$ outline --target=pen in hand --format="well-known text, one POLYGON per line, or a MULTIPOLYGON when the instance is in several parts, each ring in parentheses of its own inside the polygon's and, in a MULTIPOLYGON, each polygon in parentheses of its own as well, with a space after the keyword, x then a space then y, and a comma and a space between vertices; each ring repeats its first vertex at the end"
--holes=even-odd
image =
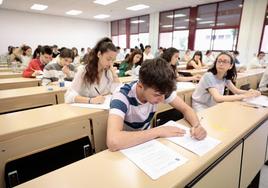
POLYGON ((95 87, 94 87, 96 91, 99 95, 101 95, 97 88, 95 87))

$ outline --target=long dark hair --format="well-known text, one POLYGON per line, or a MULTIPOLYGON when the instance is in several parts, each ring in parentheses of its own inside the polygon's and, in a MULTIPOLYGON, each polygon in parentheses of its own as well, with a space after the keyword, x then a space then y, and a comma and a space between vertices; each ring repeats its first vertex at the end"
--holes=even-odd
POLYGON ((125 60, 129 63, 128 64, 127 70, 130 70, 133 66, 134 65, 133 60, 136 54, 137 56, 137 54, 141 55, 140 61, 135 64, 135 66, 141 65, 143 61, 143 54, 141 50, 137 49, 133 50, 133 51, 130 56, 127 56, 129 57, 125 60))
MULTIPOLYGON (((175 48, 171 47, 167 49, 166 49, 161 56, 161 57, 167 61, 169 63, 170 63, 172 58, 175 53, 179 53, 179 50, 175 48)), ((177 69, 176 65, 172 65, 171 63, 171 66, 174 72, 176 73, 176 69, 177 69)))
POLYGON ((202 64, 203 63, 202 60, 202 52, 200 51, 196 51, 193 56, 191 60, 189 62, 193 60, 194 61, 196 62, 194 58, 195 58, 196 55, 200 56, 200 60, 202 64))
POLYGON ((230 62, 232 66, 233 65, 231 69, 229 69, 224 77, 225 79, 230 80, 234 83, 236 79, 237 75, 236 69, 233 57, 227 52, 221 52, 217 57, 214 62, 214 63, 213 67, 208 70, 208 72, 212 72, 215 76, 217 73, 216 64, 218 60, 218 59, 221 55, 225 55, 229 57, 230 58, 230 62))
POLYGON ((109 50, 116 52, 117 50, 113 43, 111 39, 107 37, 106 37, 102 39, 101 39, 90 52, 84 63, 87 65, 85 66, 86 72, 84 76, 85 81, 91 84, 95 83, 97 81, 98 85, 100 80, 98 73, 98 62, 99 60, 98 56, 98 52, 100 52, 102 54, 108 51, 109 50))

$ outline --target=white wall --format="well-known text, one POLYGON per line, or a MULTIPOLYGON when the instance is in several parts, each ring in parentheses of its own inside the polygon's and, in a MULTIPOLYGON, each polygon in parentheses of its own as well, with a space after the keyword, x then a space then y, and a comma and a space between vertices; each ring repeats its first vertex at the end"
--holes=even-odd
POLYGON ((15 11, 0 9, 0 54, 7 52, 7 47, 10 45, 15 46, 19 46, 24 43, 31 46, 34 50, 38 44, 45 45, 45 44, 50 45, 56 44, 60 47, 64 46, 69 48, 73 47, 77 47, 79 51, 81 47, 87 48, 88 47, 92 47, 95 45, 96 41, 105 36, 109 36, 109 28, 107 22, 90 21, 88 20, 78 19, 63 17, 38 14, 15 11))
POLYGON ((244 0, 244 4, 243 9, 241 21, 237 48, 240 53, 240 58, 239 56, 240 61, 244 64, 247 64, 257 52, 258 52, 262 33, 263 26, 265 15, 267 0, 244 0))

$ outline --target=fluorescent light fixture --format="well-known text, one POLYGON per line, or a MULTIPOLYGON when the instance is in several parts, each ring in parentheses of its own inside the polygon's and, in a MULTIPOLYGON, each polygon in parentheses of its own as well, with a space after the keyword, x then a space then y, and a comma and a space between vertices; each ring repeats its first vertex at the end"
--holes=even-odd
POLYGON ((241 4, 238 5, 240 8, 244 6, 241 4))
POLYGON ((107 5, 117 1, 118 0, 95 0, 94 3, 103 5, 107 5))
POLYGON ((165 17, 172 18, 174 17, 175 18, 181 17, 185 17, 187 15, 183 14, 177 14, 173 15, 169 15, 165 17))
POLYGON ((31 9, 36 10, 40 10, 41 11, 46 9, 49 7, 47 5, 39 4, 35 4, 31 6, 31 9))
POLYGON ((203 20, 202 18, 198 18, 197 16, 196 20, 198 21, 203 20))
POLYGON ((198 22, 198 24, 213 24, 215 22, 213 21, 201 21, 203 22, 198 22))
POLYGON ((190 20, 188 19, 184 19, 185 22, 188 22, 190 20))
POLYGON ((142 20, 134 20, 136 21, 131 21, 131 23, 136 24, 140 23, 144 23, 146 21, 142 20))
POLYGON ((102 19, 110 17, 110 15, 102 14, 98 14, 100 15, 95 15, 94 18, 98 19, 102 19))
POLYGON ((218 23, 215 25, 220 26, 224 26, 226 24, 224 23, 218 23))
POLYGON ((82 13, 82 11, 78 10, 69 10, 71 11, 67 11, 66 14, 71 15, 78 15, 82 13))
POLYGON ((175 29, 186 29, 186 26, 177 26, 179 27, 175 27, 175 29))
POLYGON ((172 25, 163 25, 160 27, 165 28, 170 28, 174 26, 172 25))
POLYGON ((0 6, 3 2, 3 0, 0 0, 0 6))
POLYGON ((150 7, 148 5, 140 4, 139 4, 134 6, 128 7, 125 9, 129 10, 136 11, 148 8, 150 7))

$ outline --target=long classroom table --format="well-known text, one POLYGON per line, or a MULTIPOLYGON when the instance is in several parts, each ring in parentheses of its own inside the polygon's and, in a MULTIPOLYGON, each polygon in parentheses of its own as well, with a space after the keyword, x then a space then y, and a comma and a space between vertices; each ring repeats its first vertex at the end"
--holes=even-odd
POLYGON ((22 77, 22 72, 16 72, 9 71, 5 72, 0 72, 0 79, 7 78, 18 78, 22 77))
MULTIPOLYGON (((266 108, 261 108, 257 109, 241 105, 241 102, 229 102, 222 103, 199 113, 199 117, 203 117, 203 125, 206 129, 209 135, 222 141, 221 143, 208 153, 201 157, 165 139, 158 139, 163 144, 188 158, 188 162, 156 180, 153 180, 129 160, 120 152, 111 152, 107 150, 54 171, 17 186, 19 188, 25 188, 70 187, 113 187, 122 188, 127 187, 131 188, 142 187, 166 188, 173 187, 215 187, 219 188, 234 187, 238 187, 243 188, 248 186, 251 181, 258 173, 267 158, 266 154, 267 146, 268 124, 268 112, 266 108)), ((185 121, 181 119, 180 123, 187 125, 185 121)))
POLYGON ((6 79, 0 79, 0 90, 11 89, 21 88, 30 87, 39 86, 41 81, 41 80, 34 78, 10 78, 6 79))
POLYGON ((23 110, 38 107, 57 104, 64 103, 64 93, 66 92, 66 88, 62 88, 58 86, 50 86, 50 90, 48 90, 48 87, 44 86, 39 86, 35 87, 31 87, 14 89, 3 90, 0 90, 0 114, 6 113, 19 110, 23 110))

